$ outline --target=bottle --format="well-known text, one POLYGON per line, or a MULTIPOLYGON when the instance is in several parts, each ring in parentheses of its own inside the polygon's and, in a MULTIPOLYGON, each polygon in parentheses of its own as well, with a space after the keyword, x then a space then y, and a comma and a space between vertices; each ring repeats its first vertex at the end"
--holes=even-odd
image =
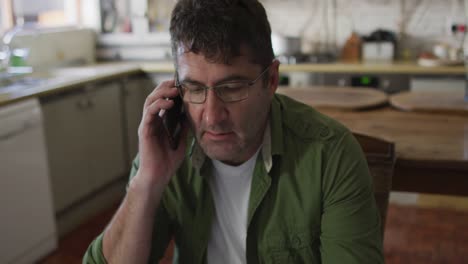
POLYGON ((361 48, 362 42, 360 37, 357 33, 353 31, 349 38, 347 40, 342 50, 341 56, 341 60, 347 62, 359 62, 361 57, 361 48))

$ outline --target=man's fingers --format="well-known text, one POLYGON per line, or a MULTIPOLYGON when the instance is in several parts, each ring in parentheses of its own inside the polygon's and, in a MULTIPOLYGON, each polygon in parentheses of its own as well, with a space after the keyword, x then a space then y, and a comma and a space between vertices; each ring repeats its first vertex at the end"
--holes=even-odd
POLYGON ((158 99, 150 105, 146 107, 143 113, 142 121, 140 125, 141 133, 143 133, 142 136, 145 136, 154 134, 154 130, 158 128, 160 126, 161 122, 160 117, 158 117, 159 113, 162 109, 170 109, 173 105, 174 104, 173 100, 158 99))
POLYGON ((161 99, 158 99, 147 107, 145 110, 145 120, 150 121, 149 119, 153 119, 156 118, 156 115, 160 116, 159 115, 162 110, 166 110, 171 108, 174 104, 174 100, 168 100, 160 98, 161 99))
POLYGON ((147 97, 145 101, 144 108, 148 107, 151 104, 155 101, 160 98, 171 98, 177 96, 178 94, 177 87, 176 89, 174 80, 168 80, 170 81, 165 81, 158 85, 147 97))
POLYGON ((160 91, 168 88, 172 88, 175 87, 175 80, 166 80, 162 82, 148 95, 150 96, 154 95, 156 93, 160 92, 160 91))

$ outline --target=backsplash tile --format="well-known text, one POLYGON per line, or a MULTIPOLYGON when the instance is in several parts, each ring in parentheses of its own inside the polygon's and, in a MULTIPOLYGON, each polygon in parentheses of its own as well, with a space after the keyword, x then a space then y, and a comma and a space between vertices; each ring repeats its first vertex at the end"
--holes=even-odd
POLYGON ((41 30, 25 34, 18 34, 12 41, 12 48, 25 48, 29 49, 30 53, 26 61, 29 66, 40 69, 46 69, 50 67, 68 66, 95 63, 95 33, 91 29, 71 28, 41 30))

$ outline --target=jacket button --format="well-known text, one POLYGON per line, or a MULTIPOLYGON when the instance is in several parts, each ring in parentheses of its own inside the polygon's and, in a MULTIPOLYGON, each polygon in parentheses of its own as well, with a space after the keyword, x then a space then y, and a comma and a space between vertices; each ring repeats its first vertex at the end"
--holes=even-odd
POLYGON ((294 235, 293 241, 293 245, 296 246, 296 247, 301 245, 301 239, 296 235, 295 237, 294 235))
POLYGON ((329 137, 330 131, 327 127, 325 127, 321 130, 320 135, 322 138, 326 138, 328 135, 329 137))

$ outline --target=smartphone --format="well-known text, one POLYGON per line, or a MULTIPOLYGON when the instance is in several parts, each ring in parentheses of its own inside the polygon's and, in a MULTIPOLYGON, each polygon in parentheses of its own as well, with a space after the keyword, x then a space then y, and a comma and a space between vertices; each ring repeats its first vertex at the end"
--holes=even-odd
POLYGON ((163 126, 169 139, 169 143, 172 149, 177 149, 180 140, 182 129, 182 123, 185 118, 185 114, 183 108, 183 102, 181 96, 174 97, 176 98, 171 98, 174 102, 174 106, 166 111, 163 117, 163 126))

